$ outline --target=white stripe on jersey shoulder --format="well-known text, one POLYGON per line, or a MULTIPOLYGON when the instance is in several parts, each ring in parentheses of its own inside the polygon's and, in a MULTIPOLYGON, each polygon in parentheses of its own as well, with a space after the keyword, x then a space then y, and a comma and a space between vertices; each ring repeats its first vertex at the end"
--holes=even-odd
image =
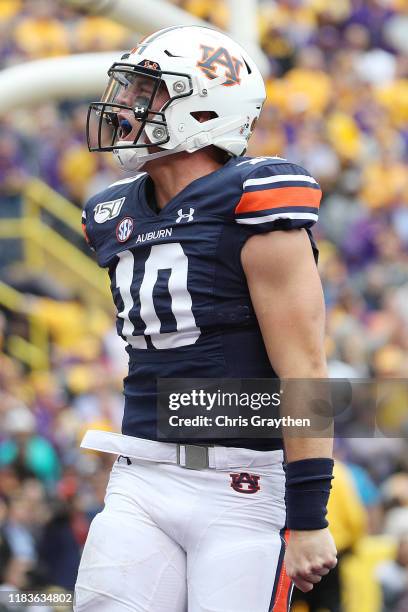
POLYGON ((313 177, 305 175, 280 175, 265 177, 250 179, 246 180, 243 185, 244 189, 249 186, 270 184, 275 183, 293 181, 297 181, 315 184, 317 184, 317 182, 313 177))
POLYGON ((240 224, 247 224, 252 225, 270 222, 274 221, 278 219, 300 219, 318 221, 318 215, 313 213, 301 212, 285 212, 283 213, 277 213, 263 216, 259 217, 247 218, 236 218, 235 221, 240 224))
POLYGON ((109 185, 108 188, 118 185, 130 183, 137 180, 146 174, 147 173, 139 173, 139 174, 133 177, 131 177, 119 180, 109 185))
POLYGON ((267 157, 254 157, 246 160, 242 162, 237 163, 236 166, 241 166, 246 164, 251 165, 255 165, 262 162, 270 160, 280 160, 285 162, 289 161, 284 158, 277 156, 269 156, 267 157))

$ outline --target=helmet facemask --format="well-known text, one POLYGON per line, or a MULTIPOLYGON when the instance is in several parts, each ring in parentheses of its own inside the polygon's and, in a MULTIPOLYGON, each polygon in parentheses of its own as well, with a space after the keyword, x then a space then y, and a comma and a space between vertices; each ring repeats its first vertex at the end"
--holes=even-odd
POLYGON ((120 157, 120 151, 132 149, 138 156, 152 157, 156 147, 161 147, 170 141, 170 135, 164 111, 177 99, 192 95, 193 87, 191 77, 187 74, 161 71, 155 63, 153 68, 118 62, 109 69, 110 80, 100 102, 95 102, 90 105, 87 118, 87 138, 89 151, 112 151, 120 157), (144 149, 138 155, 137 149, 144 149), (173 95, 169 92, 170 87, 173 95))

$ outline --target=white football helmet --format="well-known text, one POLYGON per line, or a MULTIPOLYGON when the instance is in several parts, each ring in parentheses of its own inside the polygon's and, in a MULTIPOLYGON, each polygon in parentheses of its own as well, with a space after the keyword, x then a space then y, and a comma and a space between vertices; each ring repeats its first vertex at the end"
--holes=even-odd
POLYGON ((212 144, 233 156, 243 155, 265 99, 265 86, 258 68, 243 48, 226 35, 216 30, 199 26, 178 26, 161 30, 147 37, 109 69, 110 80, 101 101, 91 104, 88 112, 87 129, 88 146, 91 151, 113 151, 121 166, 127 170, 138 170, 149 160, 183 151, 193 152, 212 144))

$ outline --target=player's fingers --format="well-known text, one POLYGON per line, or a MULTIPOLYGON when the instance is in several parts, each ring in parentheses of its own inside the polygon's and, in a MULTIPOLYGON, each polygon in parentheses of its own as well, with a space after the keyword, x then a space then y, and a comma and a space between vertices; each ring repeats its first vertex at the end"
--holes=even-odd
POLYGON ((320 582, 322 578, 322 576, 314 573, 309 573, 311 574, 305 574, 301 576, 301 578, 313 584, 316 584, 320 582))
POLYGON ((297 577, 293 579, 293 581, 294 585, 300 590, 305 593, 310 592, 313 588, 313 583, 310 582, 299 577, 297 577))
POLYGON ((331 558, 327 560, 323 563, 323 567, 328 568, 329 570, 334 568, 337 564, 337 558, 335 557, 331 557, 331 558))
POLYGON ((319 576, 323 576, 327 575, 330 571, 330 569, 324 566, 315 566, 317 567, 312 567, 312 569, 311 573, 319 576))

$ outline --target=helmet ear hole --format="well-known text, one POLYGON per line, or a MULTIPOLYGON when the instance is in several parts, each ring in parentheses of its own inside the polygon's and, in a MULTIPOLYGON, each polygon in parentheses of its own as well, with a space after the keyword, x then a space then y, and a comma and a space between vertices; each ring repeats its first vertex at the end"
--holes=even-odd
POLYGON ((196 121, 200 123, 204 123, 211 120, 219 117, 219 116, 216 112, 212 111, 195 111, 190 113, 190 114, 196 121))

